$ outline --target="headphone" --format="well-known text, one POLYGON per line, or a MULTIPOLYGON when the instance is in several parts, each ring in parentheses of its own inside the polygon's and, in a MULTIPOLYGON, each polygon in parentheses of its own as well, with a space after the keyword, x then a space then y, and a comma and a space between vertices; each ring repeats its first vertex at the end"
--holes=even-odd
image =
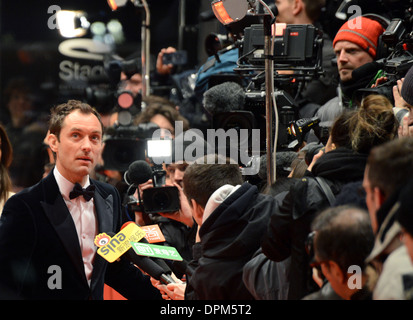
MULTIPOLYGON (((389 50, 388 46, 382 39, 382 35, 380 35, 378 39, 375 60, 378 60, 383 58, 387 58, 389 55, 389 50)), ((363 14, 362 16, 378 22, 382 26, 384 30, 386 30, 390 24, 390 20, 380 15, 373 13, 366 13, 368 14, 363 14)))

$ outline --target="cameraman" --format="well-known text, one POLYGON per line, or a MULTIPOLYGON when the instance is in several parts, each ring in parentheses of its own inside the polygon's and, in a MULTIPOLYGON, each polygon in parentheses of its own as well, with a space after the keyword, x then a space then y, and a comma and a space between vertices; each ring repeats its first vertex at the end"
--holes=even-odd
MULTIPOLYGON (((335 96, 338 83, 338 74, 337 69, 333 66, 331 62, 335 55, 332 48, 332 42, 329 36, 323 32, 323 43, 322 54, 323 62, 322 66, 325 73, 324 75, 307 83, 301 94, 300 101, 297 101, 302 108, 300 112, 300 117, 312 117, 314 114, 314 107, 319 107, 335 96), (318 93, 323 92, 323 94, 318 93)), ((320 29, 319 19, 322 8, 325 6, 326 0, 276 0, 275 3, 278 10, 278 14, 276 18, 276 23, 297 24, 311 24, 320 29)))
MULTIPOLYGON (((198 226, 192 217, 192 210, 186 196, 183 194, 183 180, 185 172, 191 161, 186 156, 189 150, 188 147, 192 150, 202 151, 205 155, 209 146, 207 142, 195 132, 190 129, 178 135, 175 139, 175 148, 182 148, 182 150, 177 150, 173 155, 172 163, 166 164, 166 170, 169 176, 166 180, 166 186, 174 186, 178 188, 179 194, 180 209, 176 212, 166 212, 148 215, 141 212, 135 212, 135 218, 137 223, 141 225, 150 224, 154 223, 158 224, 166 240, 166 244, 175 247, 186 262, 192 260, 192 247, 195 242, 196 231, 198 226), (196 139, 188 141, 188 136, 196 139), (177 142, 182 140, 182 146, 177 142)), ((171 267, 176 275, 180 278, 184 272, 181 264, 172 263, 171 267)), ((139 193, 147 189, 153 187, 152 178, 139 186, 139 193)))
MULTIPOLYGON (((362 16, 349 20, 343 24, 337 33, 333 41, 333 47, 337 60, 337 66, 340 78, 339 85, 337 89, 337 96, 327 102, 317 111, 316 115, 320 120, 320 127, 330 127, 335 118, 345 110, 355 108, 356 104, 353 97, 354 93, 359 89, 369 87, 374 80, 376 73, 372 74, 362 74, 355 80, 352 75, 352 71, 376 59, 377 48, 379 36, 385 31, 379 22, 362 16)), ((314 137, 309 137, 308 142, 314 141, 314 137)))

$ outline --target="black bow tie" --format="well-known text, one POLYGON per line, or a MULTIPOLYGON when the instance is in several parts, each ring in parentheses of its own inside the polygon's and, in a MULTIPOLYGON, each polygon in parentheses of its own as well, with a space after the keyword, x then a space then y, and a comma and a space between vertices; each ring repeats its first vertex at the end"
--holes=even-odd
POLYGON ((94 196, 95 186, 93 185, 89 185, 87 188, 83 189, 79 183, 76 183, 74 186, 73 190, 69 193, 69 198, 72 199, 73 199, 81 195, 83 195, 84 199, 87 201, 88 201, 94 196))

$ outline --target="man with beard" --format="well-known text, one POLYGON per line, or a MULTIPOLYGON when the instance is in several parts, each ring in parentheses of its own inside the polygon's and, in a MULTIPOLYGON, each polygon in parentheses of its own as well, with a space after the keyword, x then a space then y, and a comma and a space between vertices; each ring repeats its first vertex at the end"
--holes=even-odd
POLYGON ((378 48, 378 42, 379 36, 385 31, 380 23, 374 20, 361 16, 347 21, 338 31, 333 41, 333 47, 337 60, 337 66, 340 79, 340 83, 337 89, 337 96, 326 103, 317 111, 316 115, 320 120, 320 126, 330 127, 336 117, 347 109, 355 108, 354 94, 358 89, 367 88, 374 80, 376 74, 366 73, 356 78, 358 79, 353 78, 353 70, 373 61, 376 59, 378 48))

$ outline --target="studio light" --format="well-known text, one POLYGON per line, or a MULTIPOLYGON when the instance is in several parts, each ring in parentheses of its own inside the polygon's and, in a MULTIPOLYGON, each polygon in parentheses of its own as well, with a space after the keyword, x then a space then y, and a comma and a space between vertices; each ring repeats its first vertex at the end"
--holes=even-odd
POLYGON ((85 36, 90 25, 86 17, 86 13, 83 11, 79 11, 61 10, 56 13, 56 19, 60 34, 64 37, 69 38, 85 36))
POLYGON ((107 0, 109 7, 113 10, 111 11, 115 11, 120 7, 125 6, 128 0, 107 0))
POLYGON ((234 22, 238 21, 244 18, 249 8, 248 1, 230 0, 216 0, 211 3, 212 9, 216 17, 222 24, 227 25, 234 22))

